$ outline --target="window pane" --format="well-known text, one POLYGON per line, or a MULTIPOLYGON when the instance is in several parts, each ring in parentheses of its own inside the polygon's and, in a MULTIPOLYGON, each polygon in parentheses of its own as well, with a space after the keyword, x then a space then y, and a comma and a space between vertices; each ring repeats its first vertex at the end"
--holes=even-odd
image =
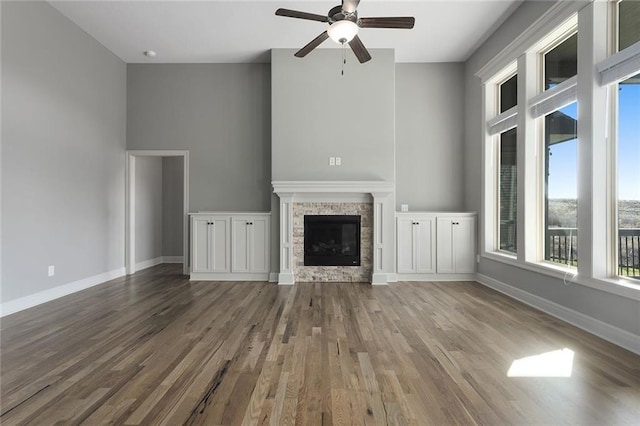
POLYGON ((640 119, 640 74, 639 74, 619 84, 618 101, 618 134, 617 149, 618 153, 617 166, 618 217, 618 274, 640 279, 640 119))
POLYGON ((517 202, 517 147, 516 143, 517 135, 517 131, 515 128, 500 134, 500 143, 499 198, 499 249, 505 251, 513 253, 517 252, 516 246, 517 202))
POLYGON ((622 50, 639 41, 640 41, 640 1, 625 0, 618 4, 619 12, 618 45, 619 45, 618 50, 622 50))
POLYGON ((577 74, 577 33, 576 33, 550 51, 545 54, 544 59, 545 90, 546 90, 572 77, 577 74))
POLYGON ((499 89, 500 93, 500 113, 504 112, 517 105, 517 75, 514 76, 502 84, 501 84, 499 89))
POLYGON ((545 260, 577 267, 577 102, 556 111, 551 113, 545 117, 545 146, 546 150, 545 163, 545 260))

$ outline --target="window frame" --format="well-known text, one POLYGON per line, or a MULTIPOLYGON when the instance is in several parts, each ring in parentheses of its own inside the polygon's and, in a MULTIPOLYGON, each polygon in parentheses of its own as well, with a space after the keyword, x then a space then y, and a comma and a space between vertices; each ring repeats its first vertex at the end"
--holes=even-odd
POLYGON ((609 170, 608 176, 609 182, 607 199, 609 203, 610 218, 607 228, 608 232, 607 245, 607 279, 624 282, 634 285, 640 285, 640 280, 620 275, 619 270, 620 255, 619 244, 619 174, 619 125, 620 111, 619 106, 620 98, 619 94, 620 84, 629 78, 640 73, 640 41, 619 51, 619 36, 620 32, 619 5, 624 0, 611 0, 609 11, 610 16, 608 34, 610 42, 608 43, 609 57, 596 65, 600 75, 600 84, 607 87, 609 128, 608 135, 608 157, 607 161, 609 170), (633 63, 635 57, 635 71, 633 71, 634 66, 628 64, 633 63), (623 72, 616 72, 616 68, 621 68, 623 72), (625 75, 632 72, 631 76, 625 75))
MULTIPOLYGON (((606 163, 593 160, 604 157, 601 147, 595 150, 591 143, 591 137, 604 141, 602 134, 611 132, 613 126, 604 124, 604 120, 591 118, 607 116, 614 102, 608 102, 605 108, 603 84, 596 75, 611 67, 611 38, 602 38, 603 31, 610 31, 611 9, 618 0, 611 0, 605 3, 593 2, 587 5, 570 2, 560 2, 549 8, 544 17, 533 24, 476 72, 483 85, 482 130, 484 137, 482 148, 482 176, 480 244, 480 258, 554 278, 567 285, 575 284, 617 295, 632 300, 640 301, 640 285, 632 280, 612 277, 604 272, 607 255, 591 253, 582 257, 579 274, 556 263, 539 261, 543 256, 541 248, 541 218, 539 212, 541 164, 540 150, 541 121, 532 117, 531 102, 543 93, 544 80, 537 76, 541 74, 539 52, 550 48, 572 34, 579 28, 579 41, 578 72, 574 88, 579 107, 578 137, 587 142, 578 164, 578 205, 583 217, 578 219, 578 226, 588 238, 582 240, 582 251, 594 253, 593 246, 604 247, 606 235, 601 206, 605 201, 602 196, 610 182, 605 183, 605 165, 609 177, 612 163, 607 159, 606 163), (495 116, 497 108, 495 83, 509 77, 503 70, 516 61, 518 82, 518 105, 513 114, 517 118, 518 138, 518 228, 517 257, 494 250, 497 242, 495 173, 494 168, 497 160, 495 139, 498 132, 494 126, 508 118, 495 116), (595 78, 588 70, 597 70, 595 78)), ((614 64, 628 59, 613 58, 614 64)))
POLYGON ((486 134, 485 142, 487 159, 485 166, 488 170, 487 178, 491 183, 491 191, 485 191, 485 214, 492 219, 486 221, 484 252, 494 253, 509 258, 516 259, 516 253, 499 250, 499 222, 500 218, 499 211, 499 147, 501 134, 517 126, 518 110, 518 105, 500 113, 500 86, 518 73, 516 61, 512 61, 486 83, 485 92, 488 115, 492 118, 486 120, 485 126, 486 134))
MULTIPOLYGON (((517 133, 518 126, 516 125, 494 135, 495 153, 495 173, 494 180, 495 190, 494 221, 495 219, 494 228, 494 252, 506 256, 517 258, 518 251, 517 246, 517 231, 516 234, 516 246, 513 252, 500 248, 501 240, 500 232, 501 230, 501 208, 500 210, 501 194, 500 186, 501 180, 501 153, 502 135, 505 133, 515 129, 517 133)), ((518 190, 516 184, 516 212, 518 209, 518 201, 517 196, 518 190)), ((518 178, 518 170, 519 166, 516 159, 516 182, 518 178)), ((518 149, 516 138, 516 153, 518 149)), ((517 228, 517 214, 516 216, 516 230, 517 228)))
POLYGON ((546 54, 563 43, 571 37, 578 34, 578 18, 577 14, 568 19, 545 37, 532 49, 536 51, 537 87, 537 95, 527 100, 537 130, 536 141, 537 152, 536 179, 537 186, 536 203, 536 243, 535 258, 529 260, 543 267, 548 267, 561 270, 571 274, 576 275, 578 271, 577 267, 562 264, 546 259, 547 232, 546 213, 548 206, 546 199, 545 175, 547 171, 545 166, 546 158, 545 124, 546 116, 565 107, 577 101, 577 74, 551 88, 546 89, 545 60, 546 54))

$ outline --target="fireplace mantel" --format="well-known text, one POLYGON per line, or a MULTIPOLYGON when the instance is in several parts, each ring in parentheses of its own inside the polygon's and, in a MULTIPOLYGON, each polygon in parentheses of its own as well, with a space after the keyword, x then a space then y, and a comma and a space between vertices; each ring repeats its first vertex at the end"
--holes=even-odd
POLYGON ((381 181, 272 181, 275 194, 318 194, 316 193, 329 194, 333 193, 340 194, 348 193, 357 194, 372 194, 387 195, 392 194, 395 190, 395 185, 393 182, 381 181))
POLYGON ((394 265, 395 251, 394 236, 395 186, 394 182, 380 181, 272 181, 274 192, 279 196, 280 218, 279 225, 280 245, 280 271, 278 275, 278 283, 284 285, 291 285, 295 283, 293 267, 293 203, 312 197, 322 196, 325 201, 345 202, 345 196, 370 195, 373 205, 374 234, 373 249, 373 270, 371 283, 375 285, 382 285, 395 281, 394 265))

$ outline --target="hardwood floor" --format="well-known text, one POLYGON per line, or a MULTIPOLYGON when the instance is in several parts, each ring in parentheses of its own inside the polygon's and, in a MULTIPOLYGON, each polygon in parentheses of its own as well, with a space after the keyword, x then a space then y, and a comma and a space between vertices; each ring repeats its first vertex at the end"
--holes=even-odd
MULTIPOLYGON (((599 424, 640 424, 640 357, 475 283, 399 283, 382 288, 363 284, 310 283, 284 287, 266 283, 190 282, 180 274, 179 265, 162 265, 1 319, 1 424, 25 424, 271 424, 599 424), (575 352, 569 377, 507 377, 513 361, 545 353, 566 355, 575 352)), ((559 367, 557 358, 549 367, 559 367)))

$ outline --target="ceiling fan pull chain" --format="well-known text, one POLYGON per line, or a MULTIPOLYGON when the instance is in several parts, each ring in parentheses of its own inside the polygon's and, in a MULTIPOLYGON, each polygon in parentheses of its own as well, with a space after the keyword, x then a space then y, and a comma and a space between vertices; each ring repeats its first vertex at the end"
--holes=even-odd
POLYGON ((346 63, 345 44, 343 41, 341 49, 342 51, 342 68, 341 75, 344 76, 344 68, 346 63))

